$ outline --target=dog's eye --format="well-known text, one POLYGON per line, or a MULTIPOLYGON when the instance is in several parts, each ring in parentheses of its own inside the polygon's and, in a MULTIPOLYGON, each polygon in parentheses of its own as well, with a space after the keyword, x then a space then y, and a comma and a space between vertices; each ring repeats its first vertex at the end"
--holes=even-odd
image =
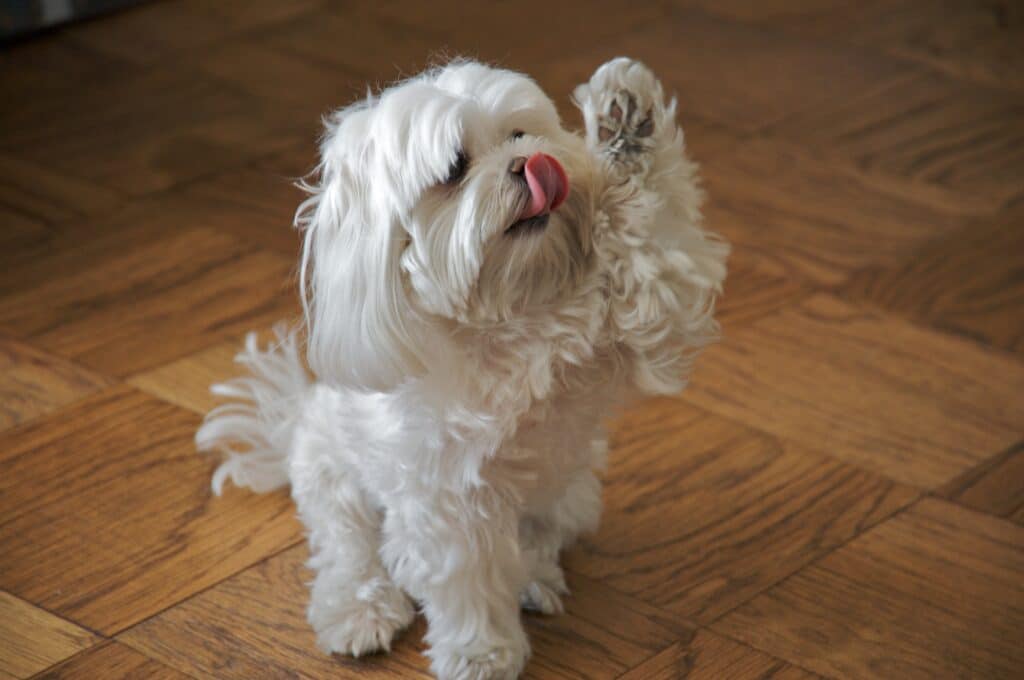
POLYGON ((447 176, 443 183, 448 184, 454 184, 460 181, 465 175, 469 166, 469 161, 468 157, 464 151, 459 151, 453 163, 449 168, 447 176))
POLYGON ((519 139, 525 135, 524 131, 520 129, 514 129, 509 137, 513 140, 519 139))

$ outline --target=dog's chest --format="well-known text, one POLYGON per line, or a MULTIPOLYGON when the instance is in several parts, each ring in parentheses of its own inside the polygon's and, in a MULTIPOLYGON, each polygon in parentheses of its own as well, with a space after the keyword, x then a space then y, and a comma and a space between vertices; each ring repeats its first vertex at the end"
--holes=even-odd
POLYGON ((591 467, 594 439, 603 439, 602 420, 609 408, 604 397, 566 394, 543 407, 524 415, 515 434, 506 441, 499 455, 504 464, 516 470, 522 481, 516 485, 527 507, 540 507, 560 497, 569 481, 578 471, 591 467))

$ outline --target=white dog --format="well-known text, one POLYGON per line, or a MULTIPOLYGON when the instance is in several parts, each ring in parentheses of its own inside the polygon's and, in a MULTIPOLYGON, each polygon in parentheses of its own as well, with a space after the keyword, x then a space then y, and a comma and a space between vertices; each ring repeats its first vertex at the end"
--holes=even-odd
POLYGON ((726 244, 700 228, 701 193, 675 117, 675 101, 665 102, 660 84, 644 65, 621 57, 603 65, 573 96, 585 119, 585 137, 563 130, 554 106, 533 81, 523 75, 462 60, 425 73, 329 116, 317 178, 295 221, 304 232, 301 278, 308 333, 306 356, 317 380, 307 378, 294 331, 263 353, 251 336, 241 359, 254 376, 214 387, 214 392, 241 400, 213 410, 197 436, 198 447, 229 453, 212 480, 217 493, 226 478, 260 492, 289 484, 309 538, 313 580, 308 618, 324 651, 359 655, 383 649, 414 617, 413 597, 427 617, 432 670, 443 679, 514 678, 530 654, 519 607, 559 613, 566 586, 558 560, 561 549, 597 525, 601 506, 598 476, 607 455, 602 421, 616 405, 641 394, 669 394, 681 391, 697 350, 717 336, 712 307, 725 275, 726 244))

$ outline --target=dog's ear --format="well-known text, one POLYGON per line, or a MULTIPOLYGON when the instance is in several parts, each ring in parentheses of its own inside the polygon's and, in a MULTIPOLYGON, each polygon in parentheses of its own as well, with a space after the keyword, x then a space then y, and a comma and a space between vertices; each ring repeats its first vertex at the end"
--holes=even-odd
POLYGON ((361 108, 340 112, 327 122, 327 134, 321 147, 321 161, 316 179, 305 187, 311 194, 296 214, 296 226, 305 232, 300 277, 308 330, 308 362, 318 378, 329 383, 383 391, 424 370, 422 324, 409 302, 399 261, 408 239, 394 212, 393 199, 381 178, 371 183, 365 141, 367 111, 361 108))

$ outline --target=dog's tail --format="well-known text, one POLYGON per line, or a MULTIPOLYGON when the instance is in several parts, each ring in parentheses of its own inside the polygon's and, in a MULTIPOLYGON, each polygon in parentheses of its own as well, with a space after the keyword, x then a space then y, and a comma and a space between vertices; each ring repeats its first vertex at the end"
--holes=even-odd
POLYGON ((212 477, 212 489, 219 496, 226 478, 241 487, 248 487, 257 492, 266 492, 288 484, 287 459, 293 432, 312 384, 299 353, 297 332, 280 325, 275 328, 276 341, 264 351, 260 350, 255 332, 247 336, 244 349, 234 360, 248 369, 250 375, 212 386, 211 393, 234 400, 212 409, 195 435, 197 448, 202 451, 219 451, 226 457, 212 477))

